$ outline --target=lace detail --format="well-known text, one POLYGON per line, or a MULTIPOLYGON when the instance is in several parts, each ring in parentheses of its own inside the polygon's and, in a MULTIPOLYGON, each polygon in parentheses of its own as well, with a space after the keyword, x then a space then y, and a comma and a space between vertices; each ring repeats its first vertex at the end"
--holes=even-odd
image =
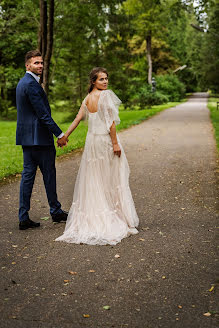
POLYGON ((109 132, 114 120, 116 125, 120 124, 120 121, 118 109, 121 103, 121 101, 115 94, 112 90, 105 90, 101 92, 98 107, 98 112, 99 116, 101 119, 105 124, 108 131, 109 132))

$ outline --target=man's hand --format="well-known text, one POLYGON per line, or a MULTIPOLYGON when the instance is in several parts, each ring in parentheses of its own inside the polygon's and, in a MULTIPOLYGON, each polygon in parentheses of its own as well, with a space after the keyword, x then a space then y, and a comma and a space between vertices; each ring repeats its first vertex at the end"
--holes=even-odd
POLYGON ((65 135, 61 138, 57 139, 57 143, 58 147, 62 147, 67 145, 68 139, 65 135))

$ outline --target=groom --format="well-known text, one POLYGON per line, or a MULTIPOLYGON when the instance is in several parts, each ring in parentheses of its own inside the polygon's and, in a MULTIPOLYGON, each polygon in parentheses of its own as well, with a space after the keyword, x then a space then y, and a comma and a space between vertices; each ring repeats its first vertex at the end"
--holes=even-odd
POLYGON ((27 53, 25 57, 26 74, 19 82, 16 89, 17 117, 16 144, 22 145, 23 151, 23 169, 20 187, 19 220, 19 229, 22 230, 39 227, 40 223, 35 222, 29 219, 30 201, 31 195, 37 169, 38 166, 42 173, 45 187, 50 208, 50 213, 54 222, 66 221, 68 213, 61 209, 61 205, 57 199, 56 186, 56 177, 55 160, 56 152, 53 138, 53 134, 58 138, 57 142, 60 147, 65 146, 68 141, 58 126, 53 120, 51 116, 51 111, 47 97, 39 82, 43 69, 43 60, 41 54, 38 50, 32 50, 27 53))

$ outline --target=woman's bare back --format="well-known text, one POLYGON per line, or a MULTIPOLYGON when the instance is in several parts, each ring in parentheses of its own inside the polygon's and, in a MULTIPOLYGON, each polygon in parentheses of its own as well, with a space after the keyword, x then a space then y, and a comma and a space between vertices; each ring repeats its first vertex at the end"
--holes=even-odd
POLYGON ((89 111, 89 112, 94 113, 98 111, 98 104, 101 91, 94 91, 96 92, 91 92, 88 96, 86 101, 86 105, 89 111))

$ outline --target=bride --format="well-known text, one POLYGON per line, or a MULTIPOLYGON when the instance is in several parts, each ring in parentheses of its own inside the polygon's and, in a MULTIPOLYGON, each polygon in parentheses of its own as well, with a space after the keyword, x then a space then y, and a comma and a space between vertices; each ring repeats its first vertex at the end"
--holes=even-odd
POLYGON ((84 150, 75 186, 72 205, 67 220, 63 235, 57 238, 56 241, 64 241, 70 243, 83 243, 93 245, 114 245, 129 235, 138 233, 137 227, 139 222, 129 186, 129 166, 123 149, 116 133, 116 125, 120 123, 118 112, 118 108, 121 102, 117 96, 111 90, 107 90, 108 82, 108 72, 103 68, 97 67, 92 70, 90 74, 90 85, 88 94, 82 103, 81 107, 76 117, 65 134, 66 138, 70 135, 84 117, 88 117, 88 131, 84 150))

